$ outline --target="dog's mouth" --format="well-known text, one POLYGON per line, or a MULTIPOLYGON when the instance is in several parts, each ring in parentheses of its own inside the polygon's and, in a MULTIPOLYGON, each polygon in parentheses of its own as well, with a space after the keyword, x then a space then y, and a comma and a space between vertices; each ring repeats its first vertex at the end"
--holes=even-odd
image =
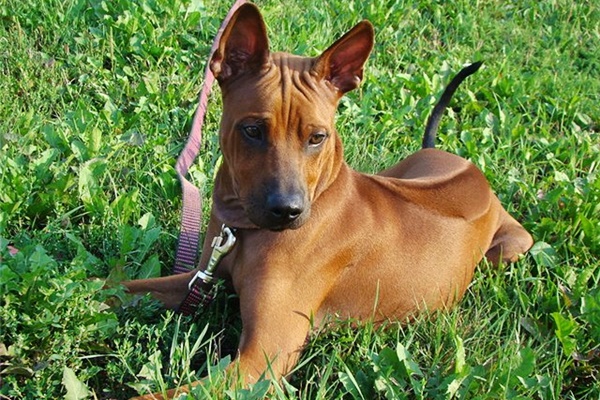
POLYGON ((308 218, 309 212, 305 212, 300 216, 299 216, 290 222, 277 223, 267 224, 263 226, 259 225, 261 228, 266 229, 273 231, 294 230, 299 228, 304 225, 308 218))
POLYGON ((258 226, 259 228, 274 231, 281 231, 290 229, 292 230, 297 229, 304 225, 311 211, 307 210, 296 216, 291 219, 283 217, 272 216, 261 213, 260 217, 248 213, 248 216, 251 222, 258 226))
POLYGON ((299 228, 306 223, 310 214, 310 207, 303 207, 295 209, 280 209, 282 210, 264 207, 251 207, 246 209, 246 213, 251 222, 260 228, 275 231, 281 231, 289 229, 293 230, 299 228))

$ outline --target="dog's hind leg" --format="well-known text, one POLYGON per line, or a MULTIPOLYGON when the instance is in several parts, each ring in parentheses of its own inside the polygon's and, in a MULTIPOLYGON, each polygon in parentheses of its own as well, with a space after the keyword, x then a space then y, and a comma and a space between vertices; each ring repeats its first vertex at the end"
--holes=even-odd
POLYGON ((532 236, 524 229, 522 225, 502 209, 501 218, 498 230, 495 233, 490 246, 485 255, 488 260, 495 265, 499 265, 500 261, 506 263, 514 262, 532 246, 533 242, 532 236))

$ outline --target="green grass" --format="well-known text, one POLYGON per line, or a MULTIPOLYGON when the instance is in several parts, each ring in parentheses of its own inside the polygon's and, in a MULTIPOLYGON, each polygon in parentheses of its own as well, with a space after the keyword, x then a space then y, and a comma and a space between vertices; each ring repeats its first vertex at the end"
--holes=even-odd
MULTIPOLYGON (((486 398, 599 399, 600 395, 600 29, 600 10, 594 2, 550 1, 435 2, 431 0, 366 2, 349 0, 324 2, 260 0, 274 49, 316 55, 363 17, 376 26, 376 45, 360 89, 342 99, 336 124, 345 144, 348 163, 368 173, 388 166, 418 149, 427 114, 449 78, 469 61, 484 60, 486 66, 459 89, 440 128, 439 147, 472 160, 484 171, 503 203, 535 237, 535 248, 518 263, 497 270, 482 264, 464 300, 455 309, 421 317, 404 327, 391 322, 385 329, 339 321, 337 329, 312 335, 295 375, 269 393, 273 398, 486 398)), ((235 349, 240 328, 234 299, 224 294, 194 320, 172 315, 148 299, 129 299, 118 289, 104 289, 105 282, 170 273, 179 223, 180 190, 172 166, 187 136, 212 39, 230 2, 189 0, 0 0, 0 393, 2 398, 125 398, 147 390, 161 390, 210 374, 208 382, 196 392, 198 398, 262 398, 269 382, 235 393, 224 390, 221 369, 235 349), (16 256, 8 255, 8 245, 20 249, 16 256)), ((207 119, 202 155, 191 176, 208 194, 219 154, 216 135, 221 103, 216 90, 207 119)))

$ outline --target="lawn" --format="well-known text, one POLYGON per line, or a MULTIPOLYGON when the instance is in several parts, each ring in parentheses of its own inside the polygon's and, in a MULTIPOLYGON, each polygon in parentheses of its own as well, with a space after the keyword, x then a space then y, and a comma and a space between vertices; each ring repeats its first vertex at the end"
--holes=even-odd
MULTIPOLYGON (((440 126, 438 147, 470 159, 483 170, 503 204, 534 235, 535 247, 517 263, 495 269, 482 262, 464 300, 454 309, 423 316, 405 325, 391 322, 382 328, 339 321, 337 329, 312 334, 297 370, 286 382, 277 383, 267 396, 279 399, 381 398, 398 399, 494 398, 600 399, 600 8, 594 1, 472 1, 334 0, 327 2, 259 0, 269 31, 272 49, 315 56, 361 19, 369 19, 376 28, 376 43, 360 89, 348 94, 340 103, 337 124, 350 166, 373 173, 418 150, 427 115, 451 76, 470 61, 484 60, 484 67, 461 86, 440 126)), ((188 134, 211 41, 230 5, 229 1, 169 0, 0 0, 0 399, 83 398, 124 399, 142 392, 160 391, 210 374, 210 379, 194 393, 197 398, 262 399, 268 388, 268 380, 240 392, 224 390, 221 371, 234 354, 240 328, 235 297, 225 293, 193 319, 171 313, 149 298, 129 298, 116 283, 124 279, 170 274, 179 228, 180 189, 173 167, 188 134)), ((216 134, 220 115, 219 90, 215 88, 206 122, 202 154, 189 175, 205 194, 205 215, 209 212, 212 181, 219 158, 216 134)))

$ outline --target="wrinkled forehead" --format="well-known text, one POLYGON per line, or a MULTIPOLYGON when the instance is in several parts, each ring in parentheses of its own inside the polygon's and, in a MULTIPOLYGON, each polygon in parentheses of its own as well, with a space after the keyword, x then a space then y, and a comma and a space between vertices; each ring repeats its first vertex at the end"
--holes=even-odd
POLYGON ((246 114, 278 113, 280 118, 286 119, 296 113, 313 114, 318 118, 333 119, 339 98, 339 94, 328 81, 317 76, 312 70, 315 60, 311 58, 290 55, 285 53, 273 53, 270 62, 259 71, 245 74, 232 81, 223 89, 224 97, 223 103, 226 110, 230 110, 238 115, 246 114))

